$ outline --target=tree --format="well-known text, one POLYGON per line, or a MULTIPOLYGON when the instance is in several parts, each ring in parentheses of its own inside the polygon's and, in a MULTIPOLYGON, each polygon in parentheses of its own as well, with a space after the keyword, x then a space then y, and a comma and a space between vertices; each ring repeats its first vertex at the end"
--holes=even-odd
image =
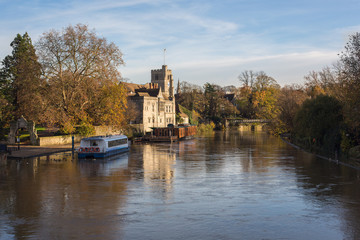
POLYGON ((279 86, 274 78, 271 77, 266 74, 265 72, 261 71, 256 73, 256 78, 254 83, 253 84, 253 88, 252 86, 253 91, 262 91, 266 90, 270 88, 279 88, 279 86))
POLYGON ((275 79, 269 76, 265 72, 261 71, 256 73, 256 78, 251 89, 251 103, 254 110, 255 116, 257 118, 272 119, 276 117, 278 113, 278 109, 276 104, 279 91, 280 87, 277 83, 275 79))
POLYGON ((68 132, 74 131, 73 126, 84 121, 91 123, 113 123, 120 124, 124 118, 123 111, 119 106, 125 107, 126 97, 122 92, 121 87, 118 83, 122 78, 117 68, 124 63, 121 52, 114 43, 108 43, 106 39, 98 37, 94 30, 89 30, 86 25, 79 24, 74 27, 70 25, 61 32, 53 30, 44 33, 36 45, 39 55, 40 62, 43 68, 44 77, 48 84, 47 109, 48 117, 47 122, 56 123, 64 128, 68 128, 68 132), (116 102, 111 102, 109 96, 117 98, 116 102), (104 113, 112 112, 109 114, 99 114, 99 112, 104 113), (101 110, 97 109, 101 106, 101 110))
POLYGON ((293 129, 294 117, 301 107, 303 103, 307 98, 306 92, 305 92, 301 86, 293 85, 291 86, 286 86, 281 89, 280 92, 277 103, 279 110, 278 121, 281 126, 282 124, 282 131, 287 132, 292 131, 293 129))
POLYGON ((232 85, 223 87, 222 86, 222 90, 226 93, 234 93, 238 90, 237 89, 235 86, 232 85))
POLYGON ((223 118, 231 115, 237 113, 237 111, 236 107, 225 98, 225 93, 220 86, 214 84, 206 83, 204 86, 205 108, 203 113, 206 117, 208 119, 218 125, 223 118))
POLYGON ((125 112, 127 108, 127 97, 126 90, 122 84, 115 84, 117 83, 105 86, 102 87, 98 103, 96 103, 97 109, 99 110, 97 114, 100 114, 93 119, 98 121, 94 124, 101 125, 109 125, 114 126, 118 128, 122 126, 126 123, 125 112))
POLYGON ((179 104, 183 106, 191 111, 202 112, 200 113, 204 112, 205 107, 204 100, 204 96, 203 91, 201 87, 197 85, 191 84, 187 82, 183 81, 180 85, 180 90, 178 94, 176 96, 176 100, 177 104, 179 104))
POLYGON ((252 119, 250 118, 255 118, 255 110, 252 104, 252 92, 250 87, 244 86, 239 89, 239 92, 236 99, 236 105, 240 115, 245 118, 252 119))
POLYGON ((254 91, 252 95, 252 104, 255 111, 255 117, 261 119, 272 119, 276 117, 279 112, 279 110, 277 106, 277 102, 279 90, 279 88, 277 88, 269 87, 269 88, 259 91, 254 91))
POLYGON ((343 64, 344 68, 344 74, 348 81, 353 82, 359 82, 360 80, 360 33, 356 33, 350 36, 349 42, 346 44, 345 49, 340 55, 340 60, 343 64))
POLYGON ((247 87, 252 88, 254 83, 256 79, 257 73, 252 71, 253 70, 245 70, 245 71, 241 73, 238 77, 239 81, 242 83, 243 87, 247 87))
POLYGON ((220 87, 216 85, 208 83, 207 82, 204 86, 204 94, 206 102, 205 106, 205 110, 204 113, 208 119, 216 123, 220 122, 219 105, 219 101, 220 95, 218 91, 220 87))
POLYGON ((341 141, 340 128, 343 120, 342 111, 342 107, 338 100, 333 97, 325 95, 320 95, 313 99, 307 99, 297 113, 294 120, 294 134, 300 139, 305 140, 306 143, 310 145, 315 145, 324 148, 328 151, 332 152, 338 149, 341 141))
POLYGON ((352 132, 355 137, 359 145, 360 143, 360 109, 359 105, 360 99, 360 33, 356 33, 351 35, 348 43, 346 44, 345 49, 340 55, 339 79, 341 84, 341 88, 343 93, 343 99, 340 99, 343 101, 344 109, 345 120, 352 132))
POLYGON ((17 35, 10 45, 13 49, 11 55, 6 56, 2 62, 3 66, 0 76, 0 86, 2 98, 7 104, 11 104, 13 106, 7 108, 9 120, 23 116, 29 120, 38 121, 42 111, 42 103, 43 83, 41 80, 41 68, 33 45, 31 39, 27 33, 23 35, 17 34, 17 35))
POLYGON ((326 67, 322 69, 322 70, 318 72, 314 71, 309 72, 309 74, 304 77, 306 82, 305 81, 306 90, 309 96, 312 98, 316 97, 317 95, 326 94, 333 96, 339 99, 343 95, 343 91, 341 90, 341 86, 339 82, 338 73, 337 75, 336 65, 334 65, 334 69, 329 68, 331 67, 326 67))
POLYGON ((271 119, 277 116, 278 110, 276 107, 277 96, 280 88, 275 79, 269 76, 263 71, 256 72, 249 70, 251 71, 245 71, 238 76, 239 80, 244 84, 240 90, 240 96, 238 96, 238 100, 237 104, 241 114, 245 117, 250 118, 260 118, 271 119))

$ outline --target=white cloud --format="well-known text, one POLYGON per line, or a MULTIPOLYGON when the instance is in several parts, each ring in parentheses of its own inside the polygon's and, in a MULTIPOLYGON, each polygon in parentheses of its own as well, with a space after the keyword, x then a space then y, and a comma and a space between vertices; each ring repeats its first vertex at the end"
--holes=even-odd
MULTIPOLYGON (((196 1, 191 2, 162 0, 149 0, 97 1, 73 1, 45 4, 40 1, 37 5, 34 1, 25 2, 23 6, 13 7, 13 12, 20 8, 24 14, 10 20, 1 18, 0 59, 11 52, 9 45, 16 33, 21 33, 28 31, 34 42, 42 33, 48 31, 52 28, 59 30, 67 25, 81 23, 88 24, 90 28, 95 28, 98 34, 115 43, 123 52, 126 66, 120 68, 124 76, 135 82, 144 82, 149 81, 151 68, 160 68, 163 63, 162 49, 167 47, 167 65, 182 79, 196 83, 201 85, 206 82, 215 82, 221 79, 224 85, 237 83, 237 75, 245 69, 263 70, 277 79, 281 85, 287 82, 302 81, 304 75, 308 72, 330 64, 337 59, 337 54, 347 40, 347 33, 359 29, 357 25, 353 26, 327 30, 326 34, 305 38, 294 38, 291 34, 295 33, 299 36, 306 36, 307 28, 298 27, 274 25, 267 27, 266 20, 280 17, 285 18, 305 14, 309 10, 289 8, 287 12, 281 12, 285 9, 274 10, 262 9, 245 12, 239 11, 236 15, 226 16, 219 14, 208 14, 217 10, 215 3, 210 1, 205 3, 196 1), (346 35, 346 40, 338 40, 335 36, 346 35), (274 37, 278 32, 286 34, 274 37), (266 15, 263 19, 261 13, 266 15)), ((250 3, 243 1, 243 6, 250 3)))
MULTIPOLYGON (((240 73, 246 70, 251 70, 258 71, 262 70, 277 80, 280 85, 299 83, 303 82, 303 78, 309 71, 313 70, 318 71, 327 65, 330 66, 333 62, 337 60, 337 52, 325 52, 313 51, 311 52, 285 54, 251 57, 247 58, 233 57, 224 57, 217 59, 208 59, 196 60, 170 64, 168 67, 173 70, 174 78, 200 85, 202 85, 207 82, 214 83, 221 85, 239 85, 237 77, 240 73)), ((150 72, 151 68, 141 68, 140 72, 137 67, 123 68, 123 76, 131 79, 131 81, 138 83, 144 83, 150 81, 150 72)), ((161 68, 160 64, 158 67, 155 68, 161 68)))

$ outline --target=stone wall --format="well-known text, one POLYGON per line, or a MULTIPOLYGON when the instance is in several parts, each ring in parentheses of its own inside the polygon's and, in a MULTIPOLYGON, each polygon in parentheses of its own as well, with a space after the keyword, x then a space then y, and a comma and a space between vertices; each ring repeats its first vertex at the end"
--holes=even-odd
POLYGON ((27 129, 30 135, 30 141, 32 145, 38 145, 38 138, 37 131, 35 127, 35 123, 32 121, 27 121, 23 116, 16 121, 10 122, 10 131, 8 135, 8 143, 11 144, 15 144, 16 142, 16 133, 17 135, 19 129, 27 129))
MULTIPOLYGON (((39 146, 58 145, 63 145, 72 144, 72 136, 70 135, 65 135, 61 136, 57 136, 41 137, 39 139, 39 146)), ((75 143, 79 143, 82 137, 83 136, 78 135, 74 135, 74 141, 75 143)))
POLYGON ((238 126, 238 130, 243 131, 261 131, 265 130, 265 124, 251 124, 247 125, 242 125, 238 126))
MULTIPOLYGON (((39 146, 58 145, 63 145, 72 144, 72 136, 70 135, 64 135, 60 136, 40 137, 38 141, 39 141, 39 146)), ((96 126, 95 128, 95 132, 94 136, 105 135, 114 135, 121 134, 121 131, 119 130, 114 129, 110 126, 96 126)), ((78 135, 74 135, 74 141, 75 143, 79 143, 81 139, 85 137, 85 136, 78 135)))

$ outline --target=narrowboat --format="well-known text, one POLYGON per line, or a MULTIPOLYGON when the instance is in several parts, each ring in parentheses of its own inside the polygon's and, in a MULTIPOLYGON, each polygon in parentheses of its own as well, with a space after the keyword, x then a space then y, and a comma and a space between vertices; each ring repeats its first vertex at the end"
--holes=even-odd
POLYGON ((123 135, 113 135, 109 136, 95 136, 81 139, 80 146, 78 150, 78 158, 102 158, 125 152, 129 150, 129 142, 127 136, 123 135))

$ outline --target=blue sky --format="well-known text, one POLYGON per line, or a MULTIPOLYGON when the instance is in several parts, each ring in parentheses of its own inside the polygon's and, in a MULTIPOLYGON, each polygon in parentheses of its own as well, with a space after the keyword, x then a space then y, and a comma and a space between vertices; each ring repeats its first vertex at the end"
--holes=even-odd
POLYGON ((125 66, 119 69, 123 76, 133 83, 145 83, 150 81, 150 70, 160 68, 164 62, 163 49, 166 48, 166 63, 173 72, 175 80, 185 81, 195 84, 202 85, 207 82, 218 84, 222 86, 231 85, 239 86, 238 75, 245 70, 262 71, 275 78, 280 85, 305 82, 303 77, 313 70, 317 71, 334 63, 348 40, 349 35, 360 31, 360 1, 356 0, 220 0, 122 0, 118 1, 98 0, 83 0, 77 1, 59 0, 55 1, 45 0, 0 0, 0 59, 11 53, 10 43, 18 33, 28 32, 34 43, 40 38, 41 34, 52 29, 60 31, 65 27, 82 23, 96 30, 97 34, 116 44, 124 55, 125 66))

